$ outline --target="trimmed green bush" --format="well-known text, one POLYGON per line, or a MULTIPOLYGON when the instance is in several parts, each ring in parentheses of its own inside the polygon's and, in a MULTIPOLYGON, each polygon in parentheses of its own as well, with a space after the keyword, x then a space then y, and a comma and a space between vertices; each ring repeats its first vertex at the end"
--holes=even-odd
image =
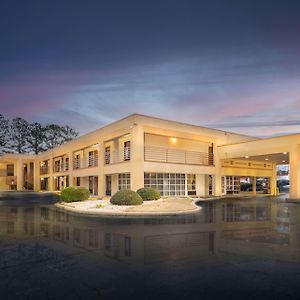
POLYGON ((61 192, 60 196, 62 201, 67 202, 73 202, 86 200, 89 198, 90 194, 89 190, 83 187, 73 188, 75 187, 68 187, 64 189, 61 192))
POLYGON ((137 192, 130 190, 120 190, 113 195, 110 200, 111 203, 117 205, 140 205, 143 203, 143 199, 141 198, 137 192))
POLYGON ((142 201, 157 200, 161 198, 160 192, 153 188, 140 188, 137 192, 141 197, 144 200, 142 201))

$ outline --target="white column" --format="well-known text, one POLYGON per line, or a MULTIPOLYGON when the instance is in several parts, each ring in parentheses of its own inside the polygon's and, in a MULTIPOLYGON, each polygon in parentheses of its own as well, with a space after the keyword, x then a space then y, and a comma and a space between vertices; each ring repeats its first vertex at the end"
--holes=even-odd
POLYGON ((206 193, 206 183, 205 176, 207 175, 201 174, 196 174, 196 195, 199 196, 204 196, 209 193, 206 193))
POLYGON ((36 160, 32 163, 34 163, 33 182, 33 187, 34 191, 39 191, 40 189, 40 164, 38 160, 36 160))
POLYGON ((53 174, 53 160, 52 156, 49 160, 48 168, 49 172, 49 180, 48 178, 49 182, 48 183, 49 191, 53 191, 54 190, 53 187, 53 179, 54 181, 53 174))
POLYGON ((69 152, 68 156, 69 158, 69 186, 72 187, 73 187, 74 183, 73 170, 73 152, 69 152))
POLYGON ((221 196, 222 194, 222 185, 221 166, 221 162, 218 154, 218 150, 215 143, 214 142, 213 147, 214 160, 215 172, 215 176, 213 177, 213 181, 214 195, 217 196, 221 196))
POLYGON ((270 191, 271 195, 277 195, 277 172, 276 163, 273 163, 272 177, 270 179, 270 191))
POLYGON ((98 197, 102 198, 103 197, 105 196, 105 188, 104 179, 105 181, 104 171, 105 155, 104 142, 102 141, 101 140, 98 144, 98 184, 98 197))
POLYGON ((22 191, 23 189, 23 161, 20 159, 18 159, 16 163, 16 168, 17 184, 17 189, 18 191, 22 191))
POLYGON ((140 188, 144 187, 144 131, 142 126, 137 124, 134 124, 131 133, 132 133, 131 146, 131 189, 135 191, 139 189, 140 188))
POLYGON ((290 191, 289 195, 291 199, 295 199, 300 200, 300 152, 299 145, 296 145, 291 148, 289 153, 290 167, 290 191))

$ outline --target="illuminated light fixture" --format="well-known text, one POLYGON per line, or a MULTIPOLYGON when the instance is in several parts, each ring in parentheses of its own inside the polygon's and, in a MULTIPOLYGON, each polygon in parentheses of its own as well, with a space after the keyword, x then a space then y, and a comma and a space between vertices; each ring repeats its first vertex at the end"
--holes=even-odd
POLYGON ((266 158, 264 159, 267 161, 270 159, 266 158))
POLYGON ((282 159, 282 163, 285 163, 287 161, 283 160, 282 159))
POLYGON ((98 147, 98 144, 94 144, 96 145, 92 145, 91 147, 98 147))
POLYGON ((58 177, 54 176, 54 180, 55 179, 58 177))
POLYGON ((249 158, 248 154, 247 156, 246 154, 245 158, 249 158))
POLYGON ((174 138, 171 138, 172 143, 176 143, 177 142, 177 138, 173 137, 174 138))
POLYGON ((44 178, 41 178, 41 181, 44 181, 44 178))
POLYGON ((288 152, 283 152, 284 155, 288 154, 286 153, 288 152))

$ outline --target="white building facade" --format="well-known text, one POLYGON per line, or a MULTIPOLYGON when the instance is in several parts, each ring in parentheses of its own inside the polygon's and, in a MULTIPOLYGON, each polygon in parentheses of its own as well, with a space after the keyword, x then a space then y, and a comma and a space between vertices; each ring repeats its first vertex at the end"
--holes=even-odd
MULTIPOLYGON (((138 114, 134 114, 62 145, 56 148, 37 155, 27 155, 9 154, 0 156, 0 190, 59 191, 68 186, 82 186, 88 188, 91 194, 102 198, 109 197, 120 189, 129 189, 136 190, 142 187, 152 187, 158 190, 165 196, 200 196, 234 194, 241 192, 240 184, 244 180, 251 182, 253 195, 257 193, 258 178, 267 182, 266 194, 276 194, 276 166, 287 156, 286 163, 290 163, 289 156, 298 167, 300 157, 297 144, 299 139, 300 145, 300 135, 281 137, 281 140, 268 139, 264 140, 248 136, 146 116, 138 114)), ((300 169, 291 166, 291 179, 296 183, 300 174, 300 169)), ((291 197, 300 199, 300 188, 291 184, 291 197)))

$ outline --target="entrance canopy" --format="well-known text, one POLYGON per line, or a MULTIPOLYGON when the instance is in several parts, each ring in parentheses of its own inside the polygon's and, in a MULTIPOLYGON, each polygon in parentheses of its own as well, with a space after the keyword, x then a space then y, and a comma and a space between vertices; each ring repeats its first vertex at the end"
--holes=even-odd
POLYGON ((300 133, 291 135, 269 138, 235 144, 220 146, 218 148, 218 153, 221 160, 235 159, 243 162, 243 160, 260 162, 271 163, 275 165, 284 164, 290 164, 290 198, 300 199, 300 133))

